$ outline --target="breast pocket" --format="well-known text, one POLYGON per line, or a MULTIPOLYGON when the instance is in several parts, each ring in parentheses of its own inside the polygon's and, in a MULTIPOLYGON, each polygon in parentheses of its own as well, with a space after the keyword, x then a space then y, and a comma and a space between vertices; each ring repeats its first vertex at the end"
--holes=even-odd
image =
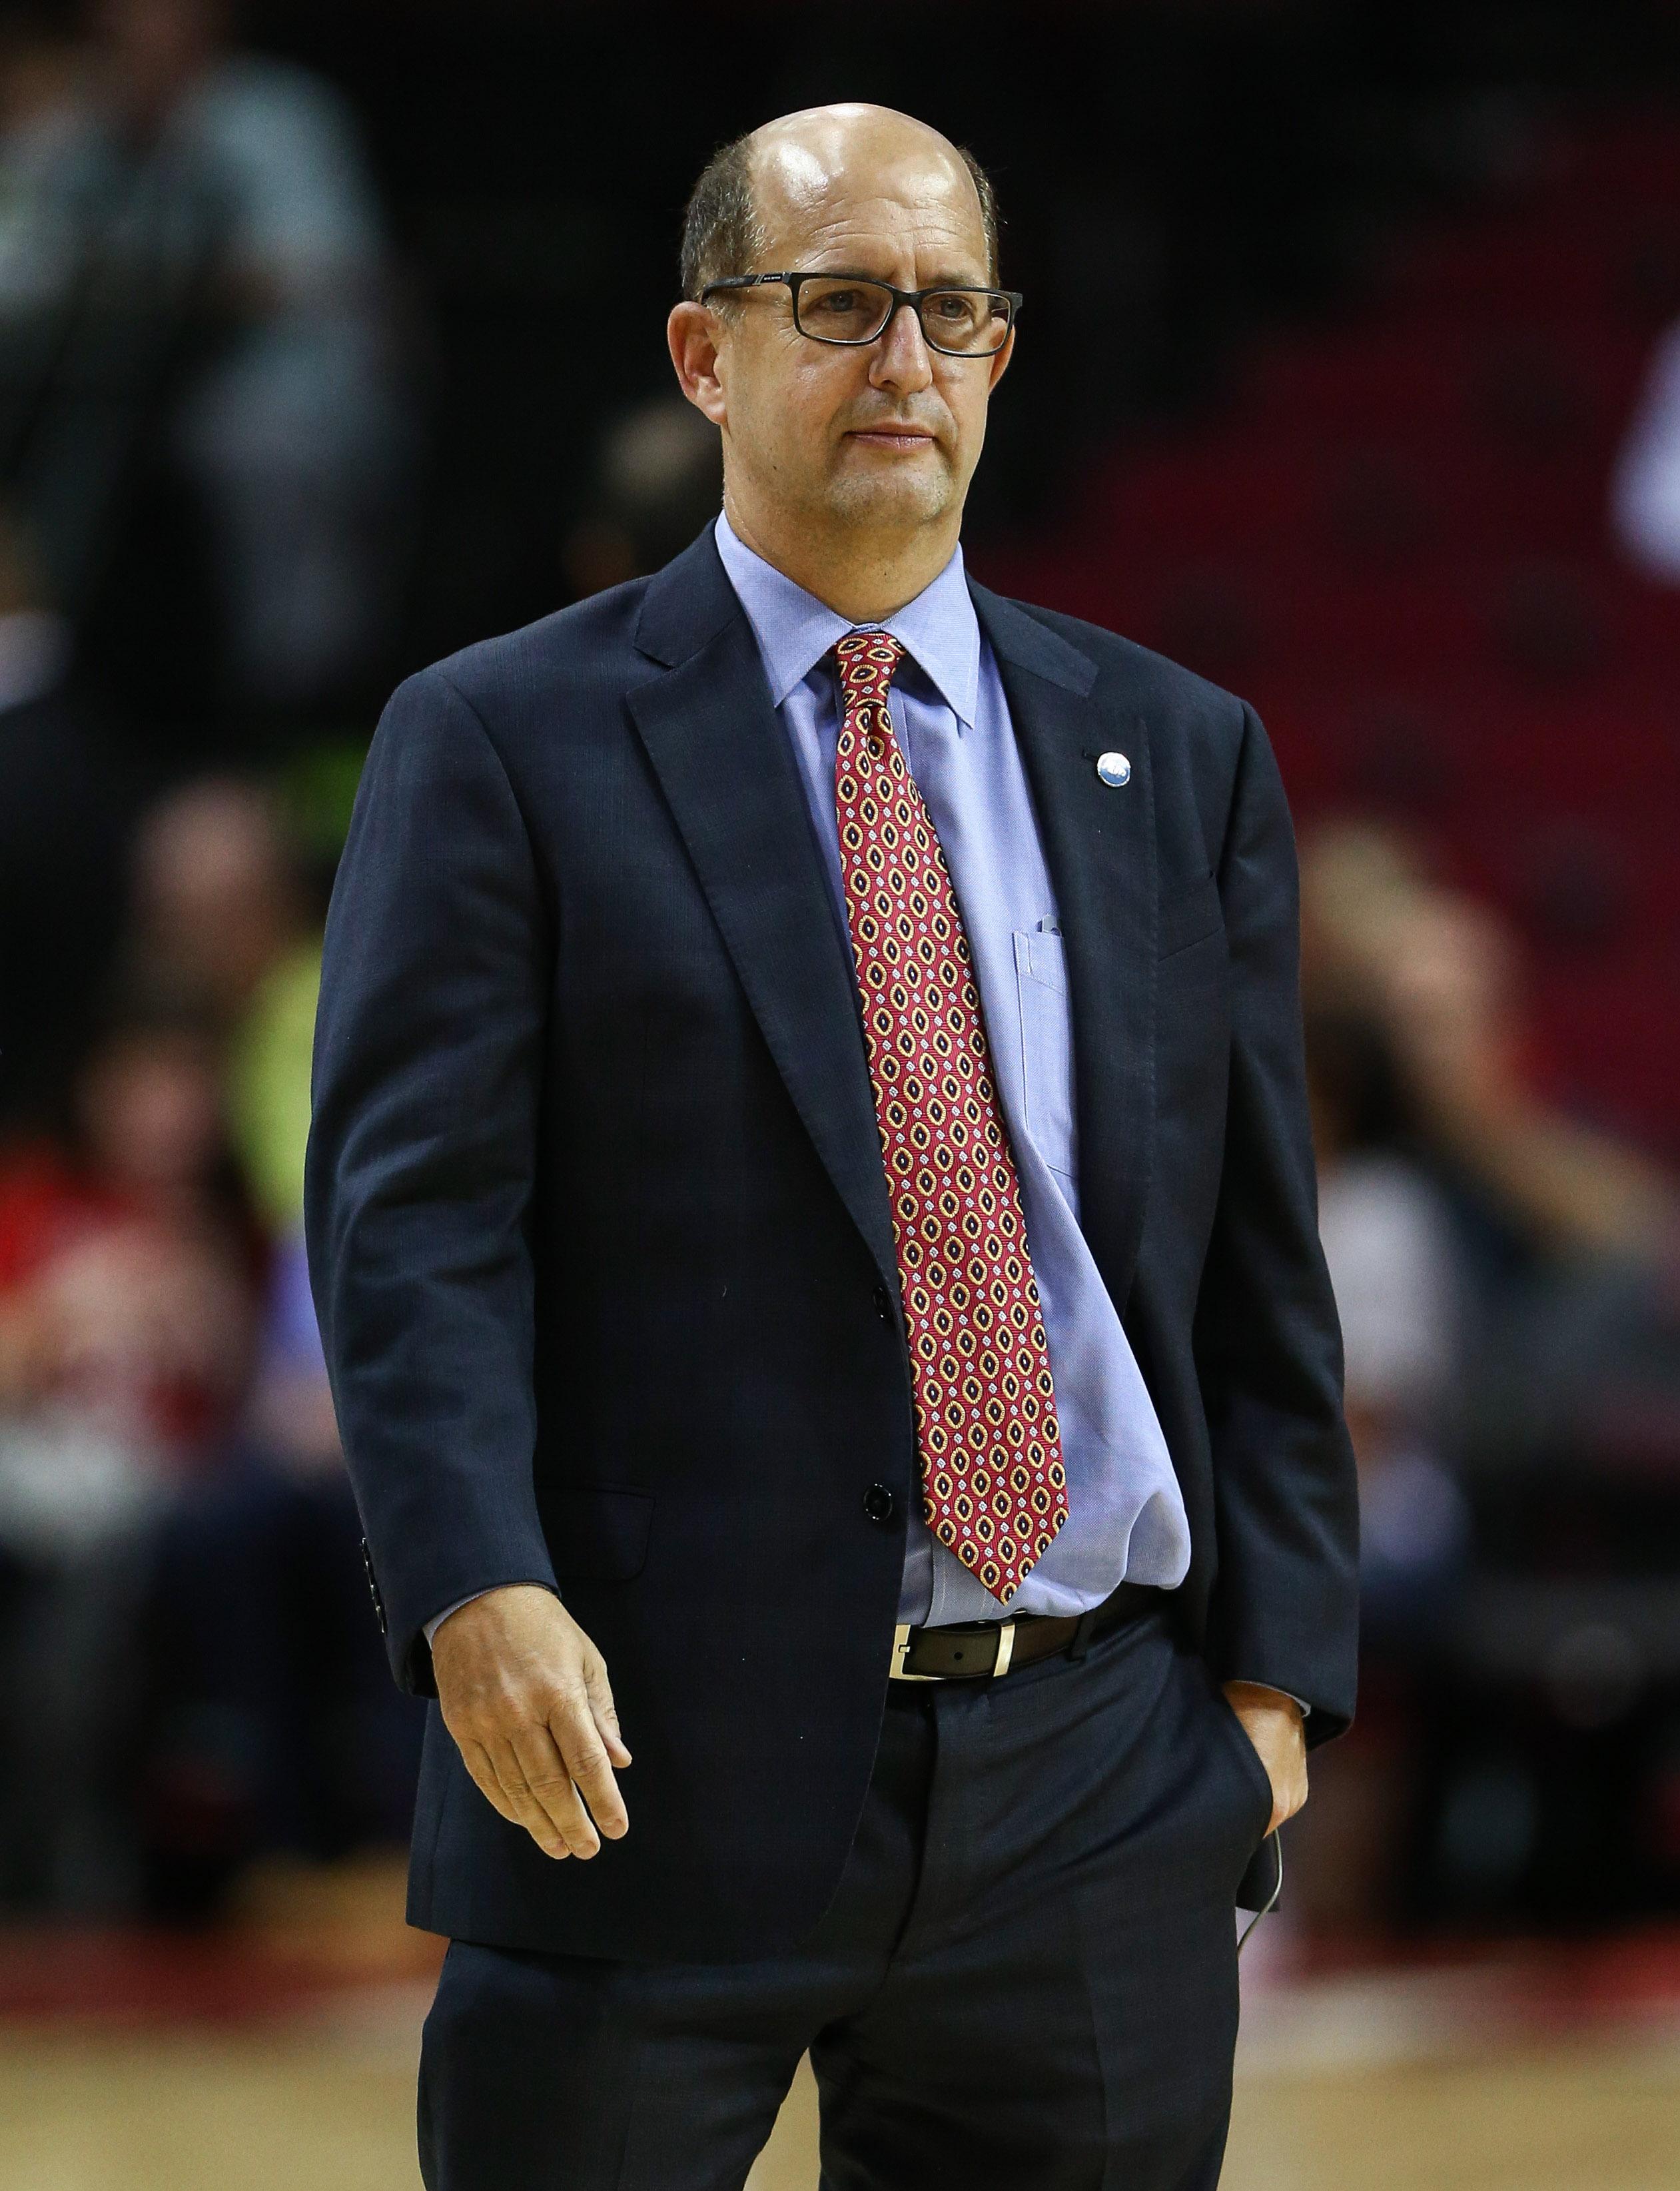
POLYGON ((1060 934, 1037 930, 1013 932, 1022 1033, 1022 1071, 1027 1132, 1045 1164, 1072 1185, 1075 1176, 1076 1154, 1073 1099, 1071 1031, 1063 942, 1060 934))

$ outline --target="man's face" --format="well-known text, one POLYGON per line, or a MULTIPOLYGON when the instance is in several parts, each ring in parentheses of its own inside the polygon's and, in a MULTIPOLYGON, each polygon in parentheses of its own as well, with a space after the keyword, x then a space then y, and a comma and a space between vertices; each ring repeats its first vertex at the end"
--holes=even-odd
MULTIPOLYGON (((954 357, 928 348, 915 314, 901 309, 876 341, 856 348, 823 344, 796 330, 788 288, 776 285, 746 293, 717 314, 719 407, 733 491, 821 522, 900 534, 960 512, 983 441, 988 395, 1007 363, 1008 347, 991 357, 954 357)), ((757 158, 755 189, 767 242, 755 270, 805 270, 868 276, 909 291, 937 284, 987 286, 992 280, 978 197, 965 166, 942 139, 897 117, 858 129, 772 129, 757 158)))

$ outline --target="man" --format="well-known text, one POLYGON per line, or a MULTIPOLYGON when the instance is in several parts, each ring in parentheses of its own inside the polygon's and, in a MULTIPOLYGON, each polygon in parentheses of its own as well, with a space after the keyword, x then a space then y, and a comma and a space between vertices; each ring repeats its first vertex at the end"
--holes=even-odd
POLYGON ((399 691, 375 738, 331 916, 318 1044, 309 1215, 316 1293, 395 1668, 436 1694, 419 1797, 410 1916, 453 1939, 424 2046, 420 2145, 432 2190, 740 2186, 806 2048, 823 2097, 825 2185, 1191 2191, 1218 2177, 1236 2019, 1233 1898, 1258 1843, 1305 1795, 1304 1744, 1341 1731, 1353 1704, 1354 1512, 1335 1317, 1317 1241, 1300 1050, 1293 852, 1285 805, 1261 727, 1242 703, 1121 640, 967 584, 957 534, 1018 300, 998 288, 991 192, 970 158, 908 117, 850 105, 787 117, 718 154, 691 200, 670 347, 683 391, 722 430, 725 514, 666 569, 426 671, 399 691))

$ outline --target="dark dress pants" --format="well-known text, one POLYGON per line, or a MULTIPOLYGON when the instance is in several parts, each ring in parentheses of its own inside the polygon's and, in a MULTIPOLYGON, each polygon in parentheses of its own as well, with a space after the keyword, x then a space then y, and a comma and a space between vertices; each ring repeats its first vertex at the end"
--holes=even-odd
POLYGON ((1199 1659, 1177 1646, 1162 1614, 1153 1613, 1094 1642, 1082 1661, 1052 1657, 993 1682, 891 1685, 874 1776, 840 1890, 819 1924, 794 1950, 732 1964, 635 1964, 452 1943, 424 2033, 419 2102, 422 2175, 435 2191, 738 2191, 807 2048, 820 2089, 823 2191, 1211 2191, 1222 2164, 1238 2012, 1233 1894, 1268 1822, 1272 1796, 1263 1765, 1199 1659))

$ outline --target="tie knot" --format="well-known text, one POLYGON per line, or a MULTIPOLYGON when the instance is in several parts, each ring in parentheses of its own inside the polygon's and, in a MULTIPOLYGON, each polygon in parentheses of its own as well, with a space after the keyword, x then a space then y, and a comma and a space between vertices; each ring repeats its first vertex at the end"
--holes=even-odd
POLYGON ((835 648, 841 687, 846 701, 851 708, 871 700, 884 701, 889 686, 905 652, 901 644, 886 631, 852 631, 839 640, 835 648))

